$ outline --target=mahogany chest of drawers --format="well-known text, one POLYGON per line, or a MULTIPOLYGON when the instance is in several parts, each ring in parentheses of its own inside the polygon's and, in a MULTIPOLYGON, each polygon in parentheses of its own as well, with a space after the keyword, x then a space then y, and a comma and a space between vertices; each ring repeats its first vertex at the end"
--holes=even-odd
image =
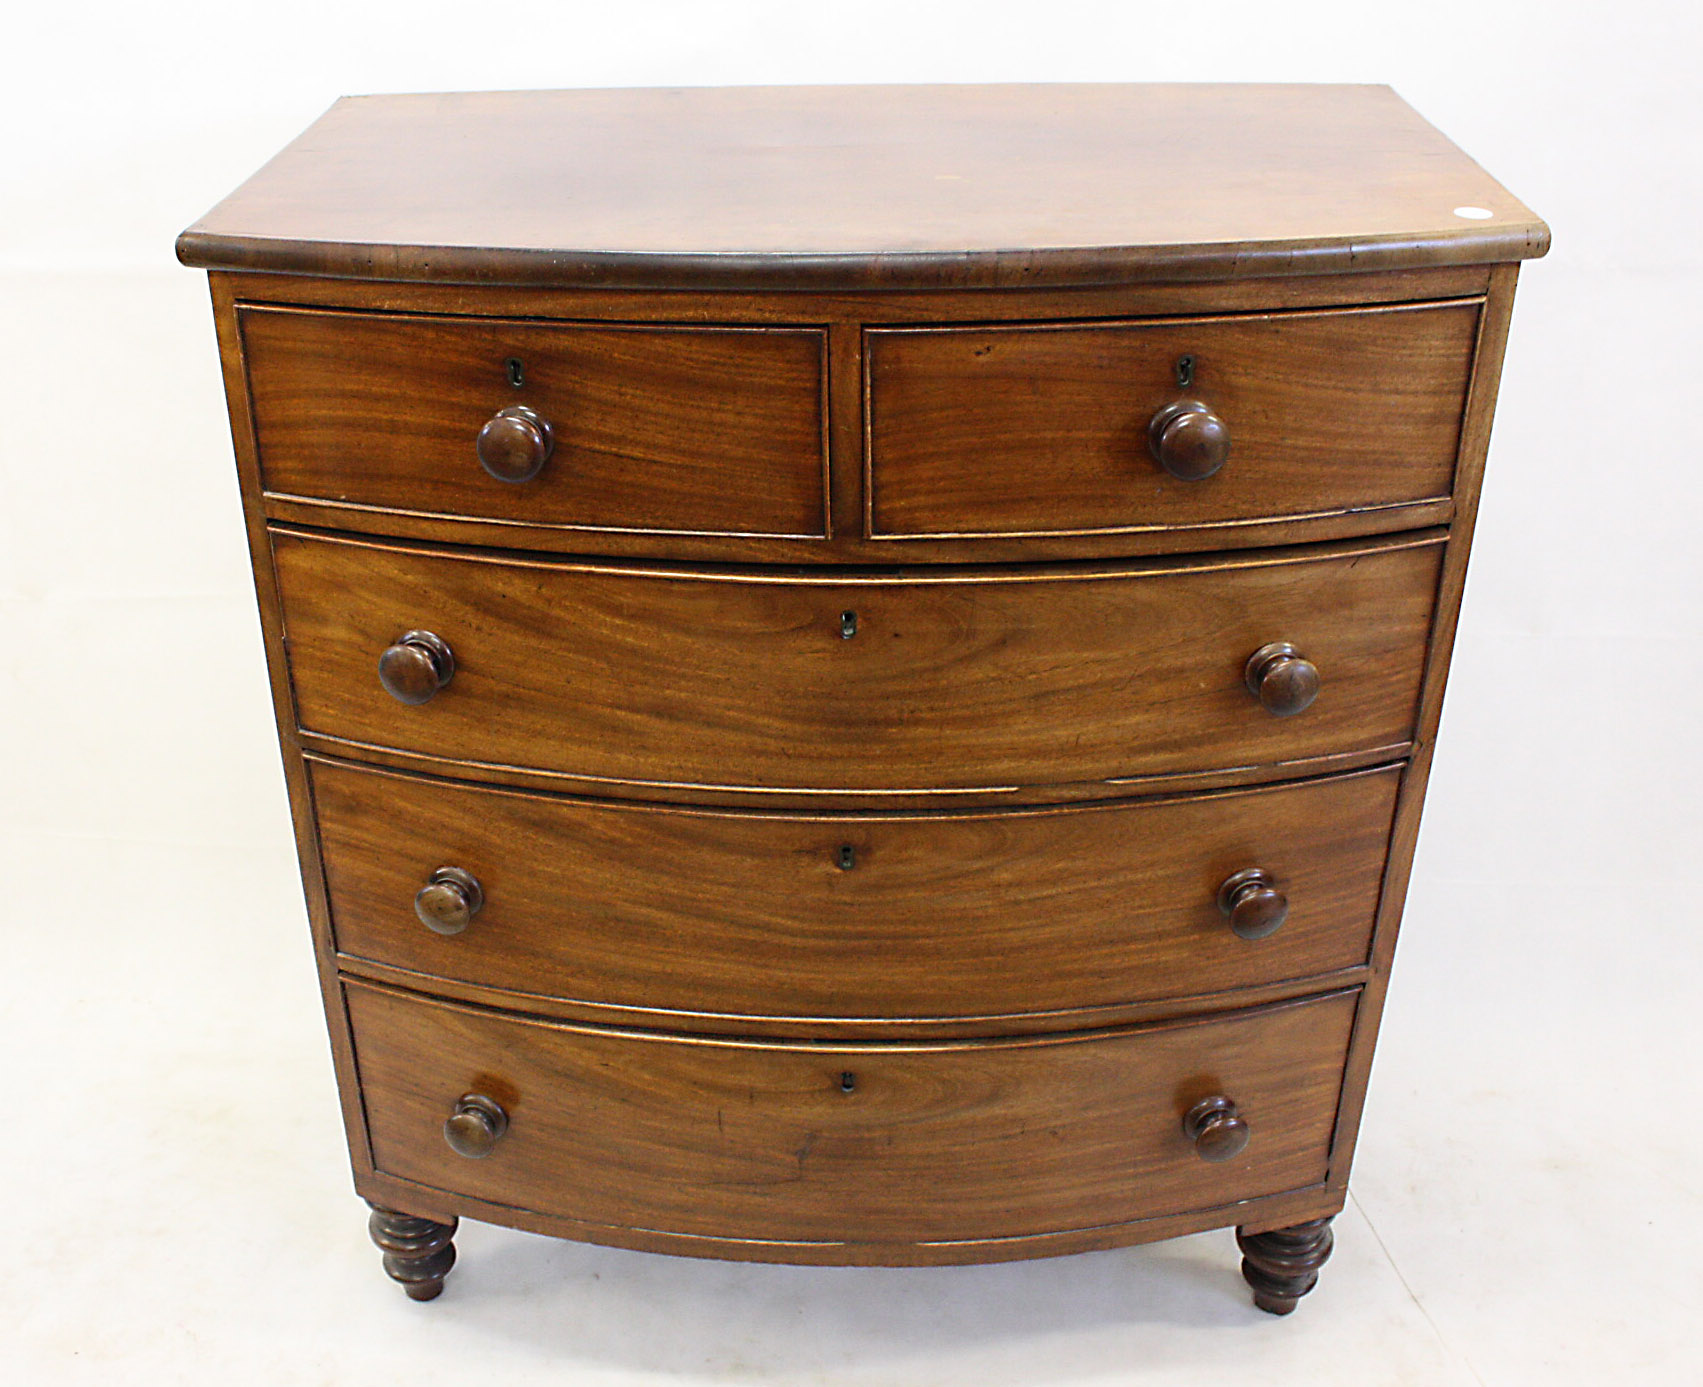
POLYGON ((816 1263, 964 1262, 1075 1252, 1235 1225, 1257 1305, 1281 1314, 1314 1284, 1342 1204, 1443 692, 1518 263, 1548 246, 1544 225, 1384 88, 1039 86, 570 92, 347 99, 178 242, 183 261, 209 269, 260 608, 354 1172, 388 1271, 418 1300, 440 1292, 461 1215, 641 1250, 816 1263))

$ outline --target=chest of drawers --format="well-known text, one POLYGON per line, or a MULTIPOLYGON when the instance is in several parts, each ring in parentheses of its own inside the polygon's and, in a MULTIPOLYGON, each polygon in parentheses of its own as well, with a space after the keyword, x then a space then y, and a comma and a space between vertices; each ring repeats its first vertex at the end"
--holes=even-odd
POLYGON ((254 572, 354 1174, 388 1271, 418 1300, 441 1291, 459 1216, 651 1251, 817 1263, 967 1262, 1073 1252, 1234 1225, 1258 1306, 1282 1314, 1314 1285, 1342 1204, 1434 741, 1518 264, 1547 248, 1545 227, 1384 88, 1091 86, 530 93, 348 99, 179 240, 180 258, 210 271, 254 572))

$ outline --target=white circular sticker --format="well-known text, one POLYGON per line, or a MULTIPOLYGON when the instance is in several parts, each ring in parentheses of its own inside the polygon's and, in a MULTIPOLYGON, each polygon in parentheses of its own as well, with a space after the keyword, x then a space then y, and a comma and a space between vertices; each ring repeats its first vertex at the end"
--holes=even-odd
POLYGON ((1454 215, 1463 219, 1476 220, 1491 219, 1494 214, 1489 208, 1470 206, 1459 206, 1453 209, 1454 215))

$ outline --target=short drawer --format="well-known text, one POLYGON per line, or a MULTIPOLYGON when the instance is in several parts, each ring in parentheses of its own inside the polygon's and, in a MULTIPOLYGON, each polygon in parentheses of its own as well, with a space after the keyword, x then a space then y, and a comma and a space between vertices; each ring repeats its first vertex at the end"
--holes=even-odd
POLYGON ((1329 973, 1366 962, 1400 772, 1394 768, 1279 787, 1162 800, 968 814, 792 815, 724 812, 591 801, 486 789, 314 760, 311 775, 336 944, 343 957, 520 993, 658 1012, 798 1020, 999 1017, 1193 996, 1329 973), (1226 882, 1242 884, 1241 913, 1231 920, 1226 882), (1281 895, 1287 916, 1275 912, 1260 889, 1281 895), (429 929, 414 907, 426 887, 429 929))
POLYGON ((1035 1039, 904 1045, 765 1044, 594 1029, 526 1020, 350 983, 345 988, 374 1164, 381 1173, 474 1198, 600 1225, 760 1242, 903 1243, 1017 1237, 1113 1224, 1217 1206, 1315 1184, 1325 1177, 1356 993, 1346 993, 1193 1023, 1035 1039), (1213 1096, 1230 1100, 1249 1137, 1241 1153, 1210 1163, 1183 1129, 1186 1113, 1213 1096), (444 1123, 461 1107, 485 1114, 458 1122, 465 1139, 501 1133, 480 1159, 450 1149, 444 1123))
POLYGON ((816 329, 580 324, 244 307, 239 318, 264 491, 334 506, 571 529, 819 537, 825 533, 824 334, 816 329), (512 474, 540 456, 525 449, 548 434, 548 456, 529 480, 498 479, 481 462, 480 439, 489 424, 485 451, 512 474), (519 406, 534 412, 533 422, 492 424, 500 412, 519 406))
MULTIPOLYGON (((1388 509, 1391 529, 1402 528, 1402 508, 1450 496, 1479 314, 1477 300, 1432 305, 1159 321, 868 330, 866 336, 869 533, 886 538, 973 535, 1060 535, 1160 529, 1211 530, 1266 521, 1311 521, 1324 532, 1344 513, 1388 509), (1150 425, 1163 410, 1190 401, 1200 404, 1228 434, 1228 456, 1213 474, 1190 480, 1171 475, 1158 459, 1150 425)), ((1203 468, 1197 422, 1191 418, 1165 447, 1203 468)))
POLYGON ((300 725, 315 734, 460 762, 523 767, 596 781, 782 791, 1000 790, 1278 764, 1404 745, 1411 736, 1442 550, 1438 537, 1116 569, 987 570, 857 577, 643 569, 422 550, 277 530, 272 537, 300 725), (1275 716, 1245 682, 1251 655, 1285 644, 1319 671, 1320 693, 1303 713, 1275 716), (380 686, 380 655, 421 673, 427 661, 421 631, 446 648, 430 661, 450 677, 410 707, 380 686))

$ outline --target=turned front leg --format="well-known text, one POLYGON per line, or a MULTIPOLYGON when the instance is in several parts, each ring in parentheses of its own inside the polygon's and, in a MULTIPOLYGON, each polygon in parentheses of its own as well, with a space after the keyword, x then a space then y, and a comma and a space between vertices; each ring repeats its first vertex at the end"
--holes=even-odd
POLYGON ((1277 1316, 1291 1313, 1299 1299, 1315 1288, 1320 1270, 1334 1248, 1329 1216, 1281 1229, 1255 1233, 1237 1229, 1237 1242, 1243 1254, 1242 1274, 1253 1290, 1254 1305, 1277 1316))
POLYGON ((373 1205, 368 1227, 372 1241, 383 1253, 383 1266, 389 1276, 402 1285, 410 1299, 427 1302, 442 1292, 444 1278, 455 1263, 456 1253, 453 1240, 458 1224, 456 1219, 442 1223, 373 1205))

